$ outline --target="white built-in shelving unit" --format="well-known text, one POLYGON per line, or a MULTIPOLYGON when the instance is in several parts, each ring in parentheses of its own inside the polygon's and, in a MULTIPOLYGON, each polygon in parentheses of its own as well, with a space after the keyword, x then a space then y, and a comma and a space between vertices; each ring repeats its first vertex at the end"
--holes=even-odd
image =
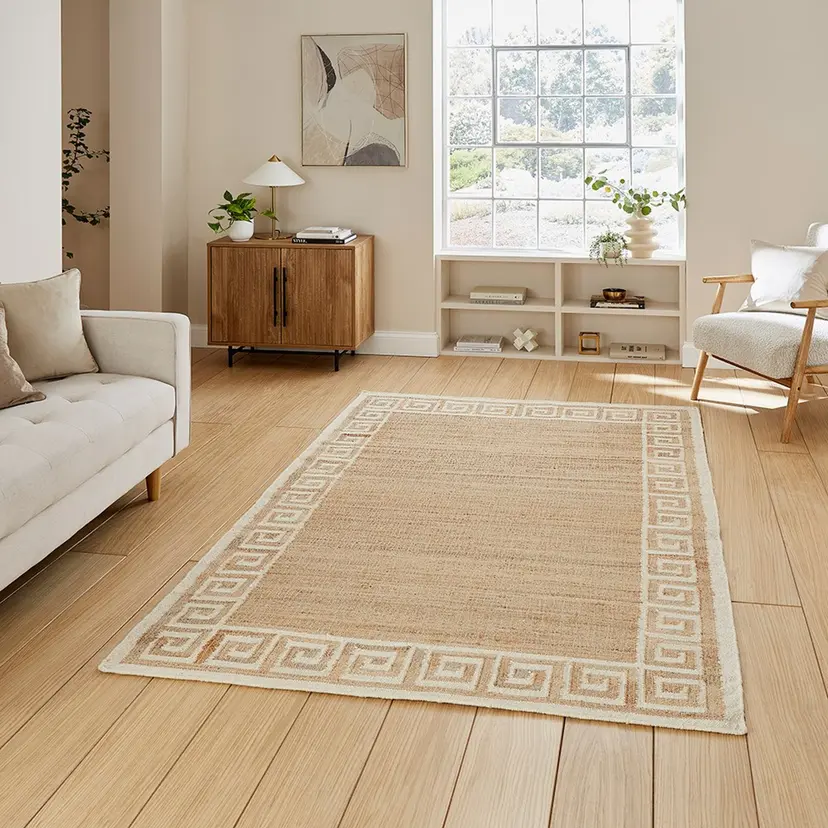
POLYGON ((436 255, 437 325, 443 354, 454 354, 453 346, 459 336, 470 334, 503 335, 506 341, 502 353, 483 356, 531 359, 609 361, 609 347, 612 342, 634 342, 666 345, 668 363, 680 363, 680 351, 685 338, 685 263, 683 258, 664 254, 648 260, 628 260, 624 266, 612 265, 605 267, 588 258, 555 254, 511 252, 506 253, 450 251, 436 255), (469 293, 477 285, 502 285, 528 288, 528 298, 523 306, 471 303, 469 293), (589 307, 589 298, 606 287, 621 287, 647 298, 646 309, 593 309, 589 307), (515 350, 511 343, 511 333, 516 327, 537 329, 541 347, 531 353, 515 350), (581 331, 599 332, 602 351, 600 356, 578 355, 578 336, 581 331))

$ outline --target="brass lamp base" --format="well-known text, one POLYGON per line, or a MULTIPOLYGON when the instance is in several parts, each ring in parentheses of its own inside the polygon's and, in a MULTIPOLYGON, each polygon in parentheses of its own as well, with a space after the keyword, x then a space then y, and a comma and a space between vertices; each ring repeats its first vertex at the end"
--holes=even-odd
POLYGON ((254 238, 260 240, 283 240, 292 238, 295 234, 288 232, 282 232, 277 230, 275 233, 271 233, 267 232, 254 234, 254 238))

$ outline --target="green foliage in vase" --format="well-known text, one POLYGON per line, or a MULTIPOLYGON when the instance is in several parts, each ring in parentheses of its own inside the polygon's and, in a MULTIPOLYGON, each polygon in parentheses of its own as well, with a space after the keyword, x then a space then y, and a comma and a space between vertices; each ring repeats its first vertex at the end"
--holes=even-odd
POLYGON ((625 237, 620 233, 608 229, 592 239, 589 251, 590 257, 608 268, 610 259, 617 265, 623 266, 628 249, 625 237))
POLYGON ((277 216, 270 210, 257 210, 255 206, 256 200, 251 193, 241 193, 237 196, 233 196, 229 191, 225 191, 223 195, 224 201, 210 211, 209 215, 215 220, 208 223, 209 228, 216 234, 227 231, 232 224, 239 221, 252 221, 255 215, 259 214, 275 220, 277 216))
POLYGON ((617 185, 606 178, 606 170, 593 175, 588 176, 583 180, 594 191, 603 191, 608 194, 612 194, 612 202, 629 215, 649 216, 654 208, 658 208, 668 203, 677 212, 686 206, 686 198, 684 188, 672 193, 642 188, 625 188, 627 182, 621 178, 617 185))
MULTIPOLYGON (((67 216, 82 224, 99 225, 103 220, 111 218, 109 206, 93 211, 81 210, 70 201, 66 194, 74 176, 84 171, 84 161, 102 158, 109 164, 110 154, 108 150, 91 150, 87 143, 86 129, 92 118, 91 110, 83 108, 74 108, 67 111, 68 148, 63 148, 62 171, 62 189, 63 193, 62 204, 62 225, 67 225, 67 216)), ((65 256, 69 259, 73 258, 73 252, 64 251, 65 256)))

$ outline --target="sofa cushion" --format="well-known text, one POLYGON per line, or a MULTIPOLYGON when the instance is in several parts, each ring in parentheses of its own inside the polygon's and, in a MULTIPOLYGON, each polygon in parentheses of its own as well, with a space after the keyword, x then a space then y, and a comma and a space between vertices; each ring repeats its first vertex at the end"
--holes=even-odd
POLYGON ((72 269, 60 275, 34 282, 0 284, 0 301, 5 305, 9 350, 29 382, 98 371, 98 366, 88 347, 83 331, 80 307, 80 293, 81 275, 77 269, 72 269))
POLYGON ((11 356, 8 349, 4 306, 0 302, 0 409, 44 399, 44 395, 33 388, 27 381, 17 363, 11 356))
POLYGON ((35 383, 34 387, 46 395, 46 400, 0 411, 0 538, 7 536, 45 509, 55 503, 134 447, 160 426, 174 417, 176 393, 171 385, 154 380, 138 377, 102 373, 81 375, 45 382, 35 383))
MULTIPOLYGON (((792 376, 805 322, 804 317, 786 313, 742 311, 709 315, 697 319, 693 328, 693 343, 696 348, 773 378, 787 378, 792 376)), ((808 363, 812 366, 828 364, 828 321, 816 318, 808 363)))

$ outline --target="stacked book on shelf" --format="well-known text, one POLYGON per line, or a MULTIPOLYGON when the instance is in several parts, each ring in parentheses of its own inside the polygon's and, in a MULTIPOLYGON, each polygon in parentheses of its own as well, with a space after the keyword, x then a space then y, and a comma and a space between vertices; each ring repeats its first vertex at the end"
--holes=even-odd
POLYGON ((470 335, 466 335, 459 338, 455 344, 454 351, 460 353, 500 353, 502 350, 503 340, 503 336, 470 335))
POLYGON ((607 308, 630 309, 646 309, 646 301, 645 296, 627 295, 622 299, 607 299, 601 294, 591 295, 590 304, 590 308, 607 308))
POLYGON ((475 304, 492 304, 523 305, 527 297, 527 289, 523 287, 481 286, 475 286, 470 293, 470 301, 475 304))
POLYGON ((339 245, 346 244, 355 239, 357 235, 352 229, 340 227, 312 226, 296 233, 293 237, 292 242, 296 244, 326 244, 339 245))

